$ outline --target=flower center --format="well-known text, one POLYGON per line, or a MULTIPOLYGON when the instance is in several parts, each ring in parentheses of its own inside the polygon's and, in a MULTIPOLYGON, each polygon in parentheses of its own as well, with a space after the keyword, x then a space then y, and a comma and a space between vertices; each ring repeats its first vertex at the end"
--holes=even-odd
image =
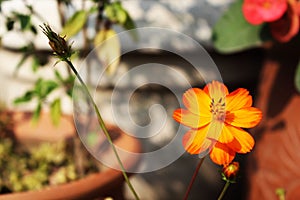
POLYGON ((226 111, 225 108, 225 98, 220 98, 216 101, 213 97, 210 105, 210 111, 212 114, 212 119, 215 120, 222 122, 226 121, 225 120, 226 111))

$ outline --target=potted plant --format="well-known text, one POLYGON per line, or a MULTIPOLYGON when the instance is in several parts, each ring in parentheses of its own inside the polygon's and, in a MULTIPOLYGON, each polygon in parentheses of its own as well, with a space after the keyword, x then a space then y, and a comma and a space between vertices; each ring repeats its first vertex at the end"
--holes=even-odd
MULTIPOLYGON (((135 26, 128 12, 123 8, 121 3, 117 1, 112 2, 108 1, 82 1, 82 5, 77 5, 77 3, 72 1, 64 1, 59 0, 51 2, 51 5, 45 4, 40 4, 34 5, 23 2, 19 2, 15 7, 20 7, 23 9, 16 9, 12 8, 14 2, 1 2, 2 12, 6 27, 6 32, 2 35, 3 41, 2 49, 18 52, 22 55, 15 68, 8 73, 6 79, 26 80, 30 82, 30 87, 26 82, 18 83, 13 83, 20 85, 21 90, 12 95, 18 98, 14 100, 14 104, 21 107, 22 103, 34 101, 36 102, 26 105, 34 109, 34 119, 37 119, 42 107, 50 110, 54 123, 57 123, 61 112, 71 113, 71 101, 67 98, 71 96, 74 76, 68 68, 64 67, 57 67, 63 64, 56 62, 56 70, 52 70, 55 61, 50 60, 52 53, 49 49, 45 40, 40 41, 41 33, 38 29, 40 24, 46 21, 45 16, 40 14, 49 6, 55 9, 51 17, 60 19, 58 23, 55 19, 50 25, 61 27, 60 34, 65 36, 71 45, 73 38, 77 41, 73 47, 75 50, 72 59, 78 62, 86 57, 93 48, 108 38, 116 38, 111 40, 111 45, 97 48, 97 58, 103 66, 109 65, 106 73, 111 75, 115 72, 120 60, 120 44, 117 37, 112 37, 116 34, 115 27, 121 27, 126 30, 135 28, 135 26), (11 36, 15 36, 20 33, 20 40, 16 47, 11 36), (110 61, 116 57, 118 59, 113 62, 110 61), (51 67, 45 67, 48 63, 51 67)), ((85 79, 91 85, 91 66, 87 66, 85 79)), ((134 31, 132 37, 135 38, 134 31)))
MULTIPOLYGON (((15 99, 14 103, 19 104, 35 100, 35 108, 33 112, 14 112, 6 111, 3 113, 9 113, 15 125, 12 131, 13 135, 19 141, 26 142, 32 142, 38 140, 50 140, 55 141, 71 137, 75 138, 73 142, 76 156, 75 163, 80 169, 81 161, 77 161, 83 158, 84 154, 80 153, 80 149, 84 148, 76 134, 73 120, 71 116, 65 116, 62 111, 61 94, 71 95, 74 79, 70 69, 68 68, 64 71, 60 70, 56 70, 52 79, 41 77, 36 80, 32 89, 28 89, 23 95, 15 99), (48 132, 49 134, 43 134, 43 132, 48 132), (56 93, 59 89, 61 93, 56 93)), ((115 32, 112 28, 113 24, 118 24, 128 29, 133 28, 134 25, 128 13, 122 6, 120 2, 98 1, 83 2, 82 7, 74 10, 69 17, 65 16, 67 9, 72 9, 74 5, 72 1, 63 1, 57 0, 57 5, 58 13, 61 19, 62 33, 68 37, 76 36, 81 31, 83 36, 84 45, 80 47, 77 56, 84 56, 96 45, 100 43, 107 38, 115 34, 115 32), (94 36, 88 38, 87 29, 87 22, 94 19, 94 36), (95 40, 90 39, 95 36, 95 40)), ((80 180, 72 183, 50 188, 36 192, 25 192, 14 194, 9 194, 1 196, 1 198, 10 199, 21 199, 44 198, 52 194, 57 195, 52 198, 65 199, 73 199, 103 197, 107 195, 122 195, 118 192, 112 193, 112 190, 121 190, 119 186, 123 183, 122 172, 112 169, 108 169, 98 173, 96 173, 80 180), (34 198, 30 195, 39 195, 34 198)), ((26 12, 14 11, 5 15, 7 34, 19 30, 25 34, 30 32, 31 36, 36 37, 38 32, 38 24, 34 23, 34 18, 38 18, 43 19, 35 9, 33 5, 24 3, 26 12)), ((32 68, 33 72, 38 71, 39 66, 43 66, 52 52, 38 49, 35 43, 31 40, 20 49, 24 53, 22 58, 16 67, 15 75, 20 72, 22 65, 32 57, 32 68)), ((139 142, 115 127, 109 125, 108 130, 112 131, 114 138, 114 143, 129 151, 136 152, 140 151, 139 142)), ((132 167, 138 161, 133 159, 125 159, 124 167, 128 168, 132 167)), ((102 50, 106 56, 98 55, 100 60, 105 63, 110 63, 109 55, 105 54, 105 49, 102 50)), ((113 73, 119 62, 114 62, 114 65, 109 66, 110 73, 113 73)), ((95 137, 91 139, 94 142, 104 142, 95 137)), ((117 54, 119 46, 115 46, 117 54)), ((91 124, 96 124, 97 120, 91 124)))
POLYGON ((299 1, 267 1, 245 0, 238 0, 230 6, 228 10, 214 27, 214 34, 213 39, 216 50, 225 53, 231 53, 257 47, 262 49, 264 53, 264 60, 261 68, 256 101, 256 105, 263 111, 264 115, 262 122, 253 132, 258 141, 258 145, 246 164, 248 172, 248 187, 245 188, 248 194, 248 199, 255 199, 259 198, 268 199, 275 199, 278 195, 287 197, 286 199, 299 199, 299 176, 294 167, 298 165, 299 159, 293 153, 299 151, 299 147, 294 143, 299 140, 299 116, 297 111, 299 107, 299 71, 300 67, 299 62, 299 1))
MULTIPOLYGON (((24 119, 24 113, 21 113, 23 117, 18 116, 14 113, 1 112, 1 142, 0 146, 1 152, 1 166, 2 170, 1 181, 1 192, 0 199, 42 199, 46 198, 55 199, 75 199, 103 197, 109 196, 118 198, 122 196, 122 187, 123 181, 121 172, 111 168, 106 168, 101 164, 86 151, 84 147, 81 148, 81 155, 85 156, 81 158, 83 174, 80 174, 77 164, 79 154, 77 150, 74 146, 73 140, 58 140, 57 135, 53 137, 48 136, 47 141, 40 142, 42 137, 37 138, 31 135, 32 131, 41 134, 45 131, 51 131, 52 122, 48 115, 42 116, 42 118, 48 117, 48 120, 41 119, 44 124, 46 120, 51 125, 50 128, 40 125, 35 129, 23 129, 23 131, 14 129, 19 127, 20 122, 22 128, 29 128, 28 117, 24 119), (15 168, 16 162, 19 167, 15 168), (50 143, 49 138, 53 140, 50 143)), ((139 142, 121 131, 115 127, 108 128, 115 137, 114 144, 131 152, 139 152, 139 142), (130 146, 126 145, 130 142, 130 146)), ((132 167, 138 161, 130 158, 125 161, 127 166, 125 167, 132 167)), ((55 127, 53 133, 63 129, 55 127)))

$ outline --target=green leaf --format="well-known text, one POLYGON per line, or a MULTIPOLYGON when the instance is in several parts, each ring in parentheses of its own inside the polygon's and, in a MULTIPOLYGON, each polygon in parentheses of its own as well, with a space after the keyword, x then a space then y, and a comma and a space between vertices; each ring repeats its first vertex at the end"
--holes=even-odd
POLYGON ((19 14, 20 13, 16 14, 17 18, 19 19, 21 27, 21 31, 22 29, 23 31, 30 27, 30 23, 31 25, 30 21, 31 19, 29 15, 19 14))
POLYGON ((230 53, 239 51, 250 48, 259 46, 266 41, 271 39, 270 34, 265 24, 255 26, 248 23, 245 19, 242 12, 242 6, 243 0, 239 0, 232 4, 228 10, 220 19, 216 24, 213 31, 213 38, 212 38, 215 48, 219 51, 225 53, 230 53))
POLYGON ((14 74, 17 75, 18 71, 20 68, 25 62, 29 57, 30 55, 28 53, 24 53, 22 57, 18 63, 17 64, 14 71, 14 74))
POLYGON ((126 22, 127 18, 127 13, 125 9, 120 5, 122 4, 118 4, 117 9, 116 16, 117 20, 120 24, 124 24, 126 22))
POLYGON ((136 31, 131 29, 135 29, 136 27, 134 22, 129 14, 126 9, 124 9, 121 3, 122 2, 116 1, 118 2, 115 2, 108 4, 105 5, 105 13, 108 19, 113 22, 118 24, 127 30, 132 30, 130 33, 134 41, 136 41, 138 40, 138 36, 136 31))
POLYGON ((75 76, 71 74, 72 75, 70 75, 64 79, 60 73, 56 70, 55 71, 55 76, 58 82, 65 88, 66 94, 70 97, 72 97, 73 86, 75 78, 75 76))
POLYGON ((296 70, 295 77, 295 84, 296 88, 298 91, 299 93, 300 91, 300 62, 299 62, 296 70))
POLYGON ((127 17, 125 23, 124 22, 123 27, 127 30, 131 30, 130 33, 131 36, 134 41, 138 41, 139 38, 136 29, 135 31, 136 26, 130 15, 126 12, 127 13, 127 17))
POLYGON ((124 9, 122 9, 120 2, 112 2, 114 3, 106 4, 105 3, 105 8, 104 10, 107 17, 110 21, 122 24, 123 23, 125 22, 126 18, 126 13, 124 13, 124 9))
POLYGON ((55 89, 59 86, 56 82, 51 80, 46 80, 40 79, 36 82, 35 87, 35 91, 39 99, 42 100, 48 96, 46 95, 48 95, 55 89))
POLYGON ((94 39, 94 46, 97 47, 96 50, 97 56, 101 61, 106 68, 106 72, 110 75, 112 75, 115 73, 120 62, 121 52, 120 42, 118 37, 116 33, 113 29, 104 30, 106 29, 104 29, 99 31, 96 35, 94 39))
POLYGON ((35 124, 37 122, 39 118, 41 113, 42 104, 40 101, 37 105, 36 109, 34 110, 32 119, 35 124))
POLYGON ((14 104, 18 104, 28 102, 32 100, 35 95, 34 91, 27 91, 23 96, 19 97, 14 100, 14 104))
POLYGON ((36 27, 33 25, 31 25, 30 28, 31 32, 35 35, 37 35, 38 32, 37 31, 36 27))
POLYGON ((67 40, 78 33, 83 27, 86 22, 88 18, 88 12, 84 10, 80 10, 80 11, 75 12, 71 18, 67 21, 65 26, 63 28, 61 35, 66 36, 65 40, 66 39, 67 40))
POLYGON ((123 7, 121 3, 122 2, 112 2, 114 3, 106 4, 105 7, 105 13, 108 19, 121 25, 124 25, 130 17, 128 13, 123 7))
POLYGON ((37 56, 33 56, 32 65, 31 64, 33 72, 36 72, 38 68, 40 65, 40 61, 37 56))
POLYGON ((52 103, 50 108, 51 118, 54 125, 58 125, 60 121, 61 113, 62 113, 61 110, 61 101, 58 97, 58 99, 55 99, 52 103))
POLYGON ((63 82, 64 82, 64 80, 62 76, 61 75, 58 70, 53 71, 55 72, 55 76, 58 81, 63 82))
MULTIPOLYGON (((98 6, 92 6, 89 10, 88 12, 91 14, 96 13, 98 10, 98 6)), ((99 0, 97 0, 97 1, 98 1, 99 0)))
POLYGON ((69 75, 64 81, 64 87, 65 85, 67 95, 71 98, 72 98, 73 90, 74 81, 76 76, 72 75, 69 75))
POLYGON ((10 31, 14 28, 14 25, 15 21, 13 19, 9 18, 7 18, 6 24, 6 28, 9 32, 10 31))

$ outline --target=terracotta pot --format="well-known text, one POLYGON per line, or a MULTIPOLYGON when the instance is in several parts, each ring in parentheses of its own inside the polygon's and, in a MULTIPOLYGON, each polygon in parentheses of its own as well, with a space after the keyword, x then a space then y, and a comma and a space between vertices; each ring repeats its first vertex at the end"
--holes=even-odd
POLYGON ((15 124, 13 132, 14 137, 21 143, 27 143, 47 141, 53 142, 73 137, 76 134, 72 116, 70 115, 62 115, 60 121, 59 125, 54 125, 50 117, 50 114, 46 112, 42 112, 38 121, 35 124, 32 120, 32 112, 16 112, 12 111, 7 113, 11 116, 13 120, 13 124, 15 124))
POLYGON ((279 188, 285 189, 286 195, 286 200, 293 200, 300 199, 300 156, 299 152, 300 148, 300 94, 295 90, 294 81, 295 72, 299 57, 299 47, 288 44, 281 49, 272 52, 268 51, 270 53, 266 58, 263 68, 260 82, 258 90, 258 97, 256 102, 257 106, 263 111, 263 119, 259 126, 252 131, 256 139, 256 144, 254 150, 250 155, 247 166, 248 172, 249 184, 247 188, 249 200, 266 199, 279 199, 275 192, 279 188))
MULTIPOLYGON (((65 184, 54 186, 40 190, 0 195, 0 200, 18 200, 49 199, 53 200, 55 199, 59 200, 72 199, 101 199, 107 197, 113 197, 119 199, 123 199, 122 188, 124 183, 124 179, 121 171, 115 170, 107 167, 106 169, 98 173, 92 174, 82 179, 65 184)), ((50 117, 48 114, 43 113, 37 126, 34 126, 31 122, 31 117, 32 113, 16 112, 18 113, 13 112, 9 114, 12 115, 14 121, 18 124, 14 130, 16 139, 26 141, 55 141, 74 136, 75 131, 72 120, 72 116, 63 116, 60 125, 56 128, 52 123, 50 117), (51 134, 41 134, 40 131, 49 133, 51 134)), ((140 152, 141 150, 140 142, 136 139, 126 134, 116 127, 111 126, 107 128, 113 131, 114 134, 118 134, 118 137, 114 137, 114 144, 121 147, 130 152, 140 152)), ((137 159, 128 158, 127 160, 123 161, 125 168, 133 167, 138 163, 137 159)))

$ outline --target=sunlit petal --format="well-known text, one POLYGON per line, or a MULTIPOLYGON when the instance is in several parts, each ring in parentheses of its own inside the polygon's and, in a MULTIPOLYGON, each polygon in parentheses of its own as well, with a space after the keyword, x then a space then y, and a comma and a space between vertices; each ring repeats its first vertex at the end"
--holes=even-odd
POLYGON ((205 116, 211 116, 209 107, 211 102, 211 101, 210 97, 202 90, 198 88, 193 88, 186 91, 183 96, 183 102, 186 108, 191 112, 198 115, 205 116))
POLYGON ((229 93, 227 88, 224 84, 217 81, 212 81, 212 82, 207 84, 204 88, 203 90, 208 94, 209 94, 210 97, 215 99, 216 100, 220 100, 218 99, 223 98, 229 93))
POLYGON ((206 139, 206 132, 208 131, 209 125, 207 125, 203 127, 198 129, 192 129, 187 132, 183 137, 182 142, 185 149, 185 150, 191 154, 199 154, 201 151, 201 149, 205 139, 206 139))
POLYGON ((178 109, 173 112, 173 117, 177 122, 181 123, 186 126, 193 128, 198 128, 207 124, 210 122, 210 117, 201 117, 195 114, 194 114, 187 110, 183 109, 178 109))
POLYGON ((210 124, 206 134, 207 136, 207 138, 211 139, 216 140, 218 141, 222 133, 222 128, 223 130, 224 123, 220 121, 213 120, 210 124))
POLYGON ((227 144, 227 146, 231 148, 233 150, 239 153, 247 153, 251 151, 255 143, 255 142, 252 136, 247 132, 240 128, 235 127, 231 126, 226 126, 233 135, 235 139, 230 143, 227 144))
POLYGON ((218 140, 219 142, 224 143, 229 143, 233 141, 234 139, 234 137, 231 131, 228 127, 227 125, 224 125, 222 129, 222 132, 218 140))
POLYGON ((250 107, 246 108, 230 112, 226 113, 226 115, 225 122, 234 126, 239 127, 247 128, 251 128, 257 125, 260 121, 262 117, 262 112, 258 109, 253 107, 250 107))
POLYGON ((232 92, 228 95, 226 97, 226 110, 231 111, 240 109, 246 107, 250 107, 252 104, 252 98, 249 94, 249 91, 243 88, 240 88, 232 92))
POLYGON ((217 142, 211 152, 210 155, 211 160, 215 163, 221 165, 226 165, 230 163, 234 158, 236 153, 235 152, 235 151, 231 149, 227 146, 219 142, 217 142))

